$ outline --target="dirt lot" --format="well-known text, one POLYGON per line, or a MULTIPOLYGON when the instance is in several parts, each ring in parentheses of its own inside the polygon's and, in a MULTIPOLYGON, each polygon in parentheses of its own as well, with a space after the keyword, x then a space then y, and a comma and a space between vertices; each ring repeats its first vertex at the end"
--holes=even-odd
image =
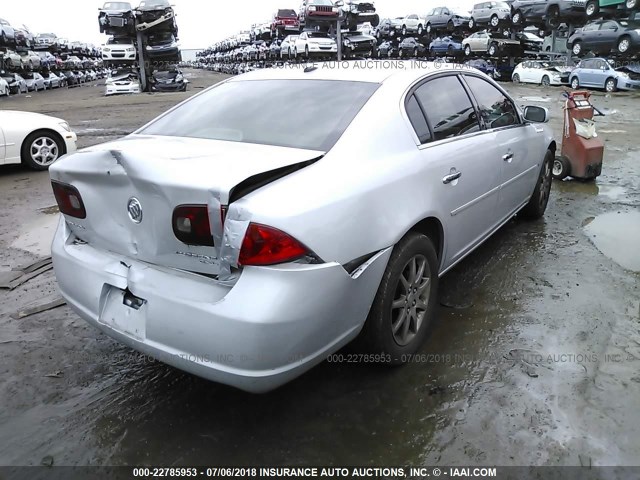
MULTIPOLYGON (((57 465, 190 464, 566 465, 637 465, 640 457, 640 294, 638 286, 640 254, 639 98, 627 94, 597 95, 593 101, 608 114, 597 122, 606 146, 604 173, 595 183, 555 182, 546 219, 533 223, 514 220, 443 279, 439 320, 419 362, 389 370, 362 365, 325 363, 283 388, 263 396, 250 395, 200 379, 146 359, 89 327, 65 306, 20 319, 11 316, 29 305, 56 297, 56 281, 51 270, 10 292, 0 289, 0 465, 37 465, 48 455, 57 465)), ((105 98, 102 87, 92 86, 0 101, 0 108, 40 112, 65 118, 79 135, 80 148, 127 134, 176 103, 225 77, 194 70, 190 92, 105 98)), ((0 168, 0 272, 47 255, 57 216, 47 174, 11 167, 0 168)), ((519 102, 550 107, 558 141, 562 135, 561 89, 506 85, 519 102)))

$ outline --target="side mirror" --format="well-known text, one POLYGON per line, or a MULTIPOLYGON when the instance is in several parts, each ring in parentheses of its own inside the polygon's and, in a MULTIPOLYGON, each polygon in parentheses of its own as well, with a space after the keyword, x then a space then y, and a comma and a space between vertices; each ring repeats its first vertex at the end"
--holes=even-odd
POLYGON ((543 107, 533 106, 526 106, 524 109, 524 116, 525 120, 535 123, 545 123, 549 121, 549 116, 548 109, 543 107))

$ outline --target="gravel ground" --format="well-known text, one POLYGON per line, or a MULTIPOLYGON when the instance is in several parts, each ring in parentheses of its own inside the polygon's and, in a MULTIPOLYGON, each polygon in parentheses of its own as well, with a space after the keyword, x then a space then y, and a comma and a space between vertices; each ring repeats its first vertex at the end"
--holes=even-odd
MULTIPOLYGON (((89 327, 65 306, 18 320, 10 316, 18 311, 56 295, 56 280, 51 270, 10 291, 0 291, 0 465, 37 465, 48 455, 58 465, 320 464, 445 465, 635 465, 640 457, 640 413, 636 407, 640 393, 640 310, 638 286, 640 191, 637 139, 640 134, 638 98, 628 94, 596 95, 593 102, 608 114, 596 120, 606 146, 603 174, 596 182, 556 181, 545 220, 531 223, 514 219, 442 280, 440 317, 418 363, 391 370, 363 365, 325 363, 275 392, 257 397, 206 381, 142 357, 89 327)), ((226 77, 208 72, 192 70, 190 92, 105 98, 99 84, 1 100, 1 108, 32 111, 63 117, 78 132, 80 148, 128 134, 173 105, 226 77)), ((0 271, 46 256, 57 218, 47 173, 33 173, 16 166, 0 168, 0 271)), ((547 106, 558 142, 562 134, 562 89, 505 85, 519 102, 547 106)))

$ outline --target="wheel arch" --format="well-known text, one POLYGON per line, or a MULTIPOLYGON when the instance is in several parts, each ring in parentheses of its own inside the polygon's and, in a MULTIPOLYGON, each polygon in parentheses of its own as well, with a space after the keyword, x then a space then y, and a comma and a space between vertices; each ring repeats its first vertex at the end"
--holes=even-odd
POLYGON ((438 258, 441 267, 444 254, 444 229, 441 221, 435 217, 431 216, 425 218, 414 225, 403 235, 403 239, 408 234, 413 232, 422 234, 428 237, 433 242, 438 258))
POLYGON ((554 156, 557 150, 557 145, 555 140, 552 140, 549 145, 547 149, 548 150, 552 151, 554 156))
MULTIPOLYGON (((45 133, 49 134, 56 139, 59 143, 61 152, 60 157, 66 154, 67 150, 66 143, 61 135, 56 131, 50 128, 41 128, 33 131, 26 135, 24 139, 21 144, 20 150, 21 156, 26 144, 27 139, 33 135, 38 133, 42 134, 45 133)), ((21 158, 21 161, 24 162, 24 159, 21 158)))

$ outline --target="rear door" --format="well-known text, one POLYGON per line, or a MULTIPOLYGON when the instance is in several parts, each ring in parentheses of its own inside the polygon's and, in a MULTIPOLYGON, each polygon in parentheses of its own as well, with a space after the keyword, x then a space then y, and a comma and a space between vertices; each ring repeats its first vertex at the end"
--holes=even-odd
POLYGON ((422 144, 419 148, 428 173, 424 180, 425 186, 433 192, 434 197, 439 199, 447 241, 444 263, 445 267, 460 259, 491 231, 496 222, 497 193, 500 176, 500 160, 497 155, 495 146, 485 140, 476 111, 469 96, 458 75, 449 73, 428 79, 413 90, 407 102, 407 112, 422 144))
POLYGON ((498 88, 483 78, 465 73, 464 78, 478 106, 485 133, 485 143, 490 143, 495 148, 490 151, 496 157, 491 159, 492 163, 498 162, 500 177, 497 210, 498 222, 505 221, 524 205, 532 195, 539 173, 545 152, 541 150, 540 136, 544 134, 542 130, 534 125, 522 122, 514 103, 498 88))

